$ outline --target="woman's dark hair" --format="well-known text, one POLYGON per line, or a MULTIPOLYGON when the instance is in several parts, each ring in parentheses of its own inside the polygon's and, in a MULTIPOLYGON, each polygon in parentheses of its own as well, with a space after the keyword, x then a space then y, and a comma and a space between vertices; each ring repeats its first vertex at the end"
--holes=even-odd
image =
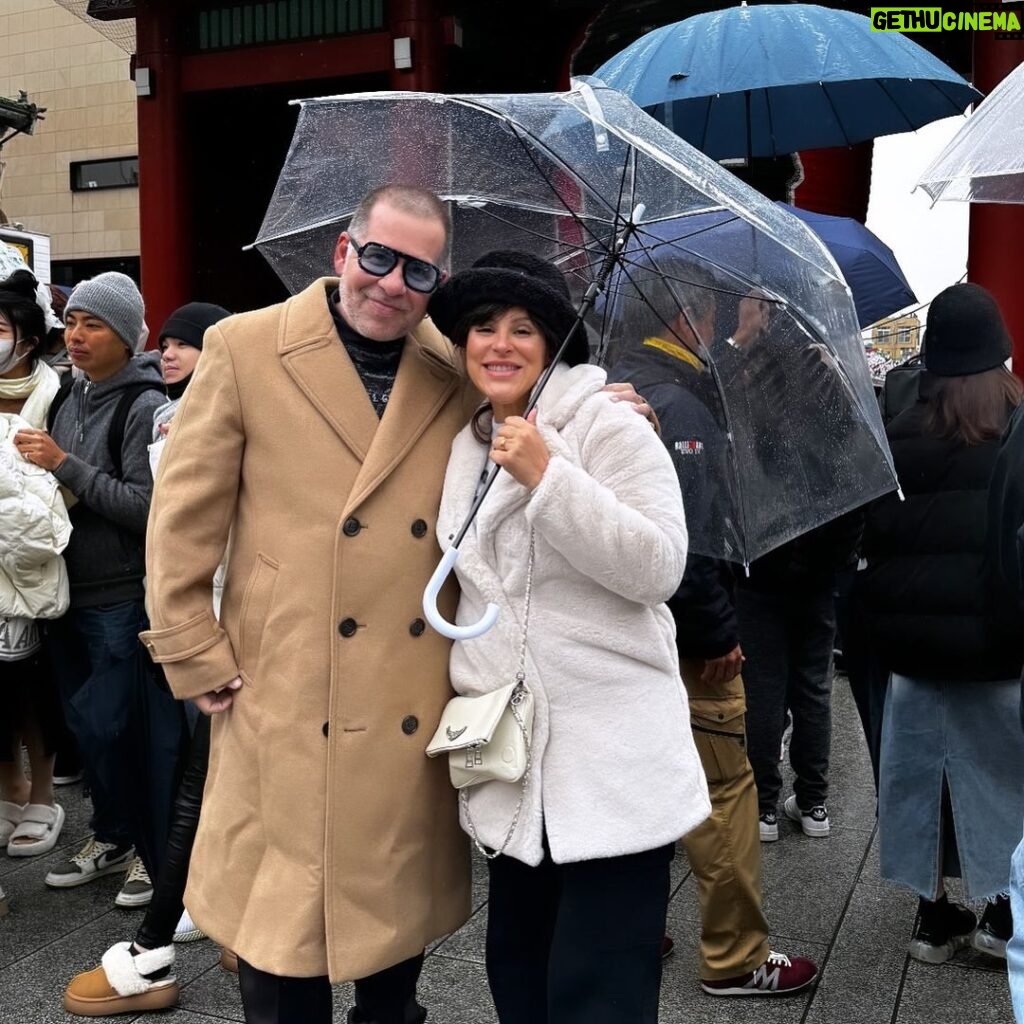
POLYGON ((1004 367, 1000 366, 983 372, 966 376, 930 377, 927 399, 928 407, 924 427, 925 433, 940 438, 958 440, 970 446, 1001 437, 1011 412, 1024 398, 1024 385, 1004 367))
MULTIPOLYGON (((458 347, 465 348, 470 330, 488 323, 508 310, 514 307, 506 303, 488 303, 472 309, 459 318, 451 333, 451 341, 458 347)), ((485 401, 476 411, 471 420, 471 429, 475 438, 483 444, 490 445, 491 437, 490 431, 492 411, 491 403, 485 401)), ((547 360, 551 362, 562 340, 556 337, 547 325, 532 312, 527 310, 529 317, 544 337, 547 360)))
POLYGON ((28 270, 17 270, 8 278, 0 283, 0 313, 14 329, 16 342, 23 342, 35 338, 35 343, 29 352, 28 361, 31 368, 41 354, 41 346, 46 333, 45 317, 36 300, 36 280, 28 270))

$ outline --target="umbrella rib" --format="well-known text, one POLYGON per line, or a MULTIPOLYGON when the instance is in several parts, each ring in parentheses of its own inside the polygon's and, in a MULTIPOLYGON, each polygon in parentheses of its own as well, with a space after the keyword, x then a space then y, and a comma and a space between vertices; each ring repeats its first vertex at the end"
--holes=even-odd
POLYGON ((917 127, 906 114, 891 93, 882 79, 876 79, 875 83, 881 90, 907 126, 907 130, 914 131, 917 127))
MULTIPOLYGON (((743 492, 739 475, 738 461, 736 457, 735 436, 723 385, 706 347, 701 343, 705 356, 695 354, 710 371, 721 405, 731 457, 729 461, 736 493, 736 507, 740 516, 739 533, 743 548, 742 554, 745 566, 747 566, 746 524, 747 516, 742 496, 743 492)), ((680 338, 652 304, 630 275, 627 264, 624 260, 621 265, 623 272, 645 304, 681 344, 685 344, 684 339, 680 338)), ((671 279, 679 283, 692 283, 668 275, 651 259, 650 265, 666 285, 671 279)), ((695 338, 700 339, 699 335, 674 291, 669 285, 669 290, 675 299, 695 338)), ((640 243, 646 255, 651 257, 651 251, 640 239, 640 243)), ((641 233, 638 229, 636 235, 639 239, 641 233)))
POLYGON ((538 163, 532 150, 526 143, 527 137, 561 167, 566 171, 572 181, 579 183, 603 205, 610 210, 609 204, 582 179, 574 173, 567 163, 554 154, 535 137, 513 122, 509 121, 510 126, 528 157, 541 177, 575 223, 590 236, 593 241, 599 244, 605 244, 576 211, 572 209, 561 195, 555 185, 538 163))
POLYGON ((822 81, 821 85, 822 91, 835 117, 838 126, 847 146, 852 146, 853 144, 847 133, 838 110, 829 93, 828 84, 822 81))

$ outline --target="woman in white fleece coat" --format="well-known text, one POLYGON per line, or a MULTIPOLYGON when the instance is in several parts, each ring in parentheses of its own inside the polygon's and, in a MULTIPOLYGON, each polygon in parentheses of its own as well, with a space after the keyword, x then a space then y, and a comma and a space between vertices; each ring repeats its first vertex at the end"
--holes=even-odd
POLYGON ((43 855, 54 847, 63 825, 64 812, 54 799, 53 770, 55 751, 63 729, 57 688, 42 658, 39 620, 62 616, 68 605, 68 578, 61 553, 70 539, 71 524, 54 475, 24 459, 13 443, 14 435, 23 428, 42 428, 59 381, 55 372, 39 357, 46 329, 43 311, 37 301, 37 282, 30 272, 21 269, 0 283, 0 570, 0 847, 13 856, 43 855), (21 743, 28 748, 31 779, 22 772, 21 743))
POLYGON ((563 277, 551 264, 525 253, 491 253, 441 287, 429 310, 440 329, 466 350, 467 372, 489 403, 453 443, 437 525, 441 547, 449 546, 491 460, 504 466, 461 547, 456 570, 460 585, 459 623, 478 621, 489 601, 500 606, 498 623, 481 637, 455 644, 451 658, 452 685, 460 695, 478 695, 511 683, 518 668, 531 533, 535 551, 524 677, 535 701, 531 767, 526 785, 490 781, 469 789, 462 825, 500 855, 492 860, 486 967, 501 1024, 642 1024, 657 1021, 660 963, 674 842, 710 814, 706 784, 691 735, 686 696, 679 674, 672 616, 663 602, 676 591, 684 571, 687 537, 680 488, 667 451, 644 419, 601 394, 606 374, 589 365, 586 337, 578 330, 527 423, 522 417, 531 389, 576 318, 563 277), (518 825, 505 843, 521 797, 518 825))

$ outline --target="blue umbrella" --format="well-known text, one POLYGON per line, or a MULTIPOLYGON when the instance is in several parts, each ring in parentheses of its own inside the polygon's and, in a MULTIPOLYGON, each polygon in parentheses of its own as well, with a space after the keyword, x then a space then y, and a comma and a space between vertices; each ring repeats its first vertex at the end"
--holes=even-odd
POLYGON ((900 33, 873 32, 869 17, 808 4, 743 6, 701 14, 652 31, 606 62, 594 76, 622 92, 689 143, 715 159, 779 155, 807 149, 846 146, 877 136, 914 130, 932 121, 962 112, 982 95, 941 61, 900 33))
POLYGON ((821 240, 830 251, 852 292, 859 325, 863 328, 917 301, 891 249, 866 227, 854 219, 827 215, 804 210, 782 203, 778 203, 790 213, 805 223, 821 240))

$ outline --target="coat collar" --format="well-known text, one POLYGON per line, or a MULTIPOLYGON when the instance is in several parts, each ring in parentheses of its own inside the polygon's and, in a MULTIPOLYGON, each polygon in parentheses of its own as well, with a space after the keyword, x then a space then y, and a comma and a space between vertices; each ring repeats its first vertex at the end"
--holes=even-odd
POLYGON ((326 301, 339 284, 336 278, 320 279, 285 303, 277 346, 284 368, 308 400, 363 465, 347 498, 345 515, 368 497, 400 463, 464 379, 461 363, 445 338, 426 319, 409 334, 385 415, 379 420, 357 372, 339 339, 326 301))

